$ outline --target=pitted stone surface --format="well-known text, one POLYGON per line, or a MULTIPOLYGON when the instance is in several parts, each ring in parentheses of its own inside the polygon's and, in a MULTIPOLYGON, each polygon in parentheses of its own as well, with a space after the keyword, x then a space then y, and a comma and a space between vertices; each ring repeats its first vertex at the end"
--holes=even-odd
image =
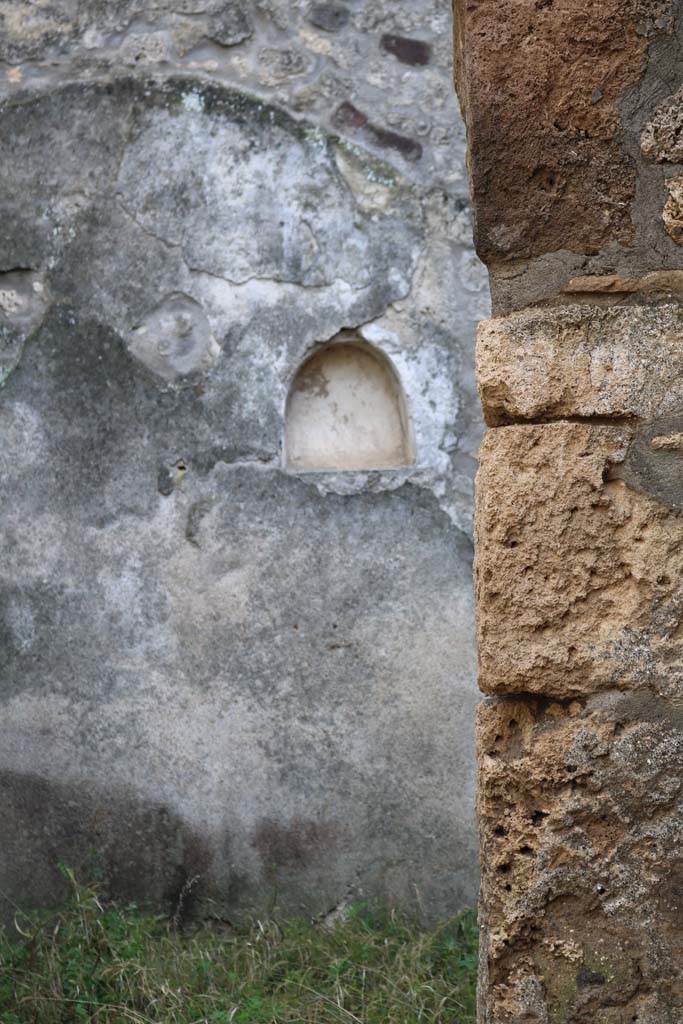
POLYGON ((472 135, 471 158, 474 196, 487 189, 486 201, 479 204, 477 226, 479 251, 487 260, 534 256, 562 248, 591 254, 613 239, 627 246, 634 238, 629 206, 635 195, 635 171, 620 145, 618 102, 624 92, 637 84, 644 71, 648 48, 656 36, 674 31, 673 3, 662 0, 640 0, 628 5, 608 0, 597 10, 589 3, 536 4, 527 0, 504 0, 500 5, 473 4, 456 2, 457 32, 463 47, 458 63, 462 101, 472 135), (542 107, 546 116, 537 116, 542 107))
POLYGON ((679 302, 660 305, 599 308, 588 306, 571 306, 529 310, 482 322, 478 327, 477 376, 486 421, 491 425, 531 420, 600 416, 632 418, 647 421, 665 414, 683 412, 683 311, 679 302))
POLYGON ((683 260, 679 246, 678 137, 683 29, 680 4, 667 0, 591 3, 580 0, 456 1, 456 83, 467 123, 478 253, 488 262, 495 318, 479 327, 477 373, 489 431, 480 450, 475 548, 480 687, 497 696, 481 705, 478 720, 478 811, 481 855, 479 1023, 488 1024, 676 1024, 683 1010, 679 973, 680 901, 674 880, 680 873, 680 695, 683 682, 683 260))
MULTIPOLYGON (((647 477, 627 473, 630 445, 634 442, 633 429, 562 422, 537 426, 513 426, 490 431, 483 442, 478 482, 476 582, 481 690, 490 693, 530 693, 565 699, 606 688, 641 689, 673 696, 683 682, 683 638, 680 631, 683 608, 683 517, 664 503, 661 490, 646 491, 647 477)), ((683 459, 683 453, 650 451, 650 460, 683 459)))
POLYGON ((683 86, 675 94, 669 97, 660 104, 653 117, 644 128, 641 137, 641 149, 645 155, 657 161, 676 164, 683 163, 683 86))
POLYGON ((618 1024, 634 1020, 642 1024, 676 1024, 683 1010, 678 960, 680 917, 676 836, 680 830, 682 753, 680 704, 647 694, 638 695, 609 691, 586 701, 504 698, 486 701, 478 712, 479 778, 478 807, 482 844, 482 899, 487 911, 481 936, 480 1014, 485 1024, 516 1024, 521 1020, 550 1024, 618 1024))

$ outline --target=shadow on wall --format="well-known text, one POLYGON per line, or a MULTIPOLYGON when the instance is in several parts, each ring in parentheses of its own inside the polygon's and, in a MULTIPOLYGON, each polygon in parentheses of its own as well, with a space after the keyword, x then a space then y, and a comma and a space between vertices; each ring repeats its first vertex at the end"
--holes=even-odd
POLYGON ((6 894, 23 894, 21 910, 53 906, 66 896, 67 886, 59 871, 60 863, 73 868, 84 881, 97 880, 107 892, 115 893, 118 899, 160 908, 183 922, 192 915, 212 858, 206 843, 174 813, 161 804, 145 801, 133 793, 86 790, 82 784, 58 783, 24 773, 0 772, 0 799, 3 810, 3 855, 0 861, 0 923, 11 924, 17 908, 6 894))
POLYGON ((406 401, 397 372, 384 354, 352 335, 328 344, 314 352, 298 370, 287 400, 285 450, 287 469, 307 471, 372 470, 404 467, 415 462, 415 449, 406 401))

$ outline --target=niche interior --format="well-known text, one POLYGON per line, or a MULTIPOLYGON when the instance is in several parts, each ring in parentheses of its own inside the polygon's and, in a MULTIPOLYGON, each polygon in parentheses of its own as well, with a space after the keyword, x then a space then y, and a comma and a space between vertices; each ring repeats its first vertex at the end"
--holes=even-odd
POLYGON ((292 384, 286 408, 285 453, 287 468, 301 471, 325 471, 387 469, 411 465, 416 458, 404 393, 395 369, 384 354, 361 339, 332 341, 317 349, 301 365, 292 384))

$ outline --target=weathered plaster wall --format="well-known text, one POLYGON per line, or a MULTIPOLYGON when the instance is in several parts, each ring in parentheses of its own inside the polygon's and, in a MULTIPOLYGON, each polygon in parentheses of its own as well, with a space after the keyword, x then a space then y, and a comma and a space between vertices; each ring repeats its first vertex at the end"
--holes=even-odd
POLYGON ((475 698, 470 540, 473 466, 481 428, 472 371, 473 325, 487 310, 486 278, 471 248, 462 131, 451 91, 447 3, 219 3, 212 1, 93 3, 1 3, 0 375, 2 554, 0 561, 0 772, 4 828, 0 857, 0 892, 24 905, 49 901, 58 893, 57 860, 78 866, 94 851, 114 892, 176 907, 181 889, 194 879, 183 908, 230 917, 251 909, 318 914, 361 896, 381 897, 438 918, 473 900, 476 890, 471 737, 475 698), (283 469, 284 406, 296 371, 315 346, 352 330, 388 357, 401 378, 415 444, 416 464, 388 472, 295 474, 283 469))
POLYGON ((681 688, 683 681, 683 266, 674 183, 679 179, 683 11, 679 2, 584 3, 580 0, 505 0, 501 4, 456 0, 459 89, 468 124, 478 250, 489 265, 495 316, 478 329, 477 373, 488 431, 481 449, 477 488, 476 573, 480 687, 489 696, 478 710, 478 805, 482 864, 480 1024, 670 1024, 682 1019, 680 982, 681 688))

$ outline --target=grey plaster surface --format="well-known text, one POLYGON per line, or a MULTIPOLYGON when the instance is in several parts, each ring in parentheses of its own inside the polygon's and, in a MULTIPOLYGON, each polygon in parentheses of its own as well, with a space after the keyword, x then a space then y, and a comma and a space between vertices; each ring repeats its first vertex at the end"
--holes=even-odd
POLYGON ((0 238, 0 787, 5 839, 0 850, 0 894, 26 906, 59 897, 58 859, 89 871, 96 860, 112 892, 173 909, 193 878, 184 910, 230 918, 252 910, 319 915, 359 898, 382 898, 437 919, 475 900, 477 875, 473 818, 473 713, 477 698, 470 575, 472 479, 481 427, 473 380, 473 326, 488 311, 484 272, 473 255, 463 167, 463 137, 449 76, 448 4, 222 4, 178 1, 172 4, 0 4, 2 51, 0 238), (284 411, 291 381, 311 350, 351 330, 389 357, 404 389, 417 451, 415 465, 392 471, 289 474, 283 468, 284 411))

